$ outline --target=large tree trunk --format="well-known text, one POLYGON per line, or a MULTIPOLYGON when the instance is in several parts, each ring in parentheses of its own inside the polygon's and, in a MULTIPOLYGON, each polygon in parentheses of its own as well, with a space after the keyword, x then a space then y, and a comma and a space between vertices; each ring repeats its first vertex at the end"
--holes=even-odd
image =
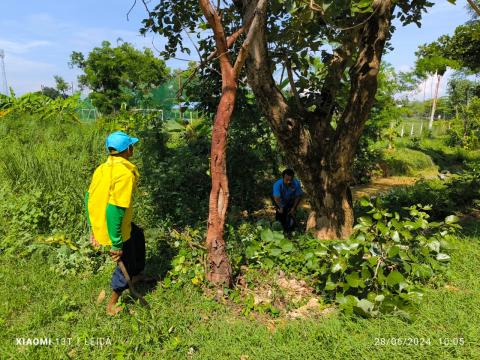
POLYGON ((232 70, 223 74, 222 94, 215 118, 212 133, 211 156, 211 176, 212 186, 210 194, 208 224, 206 243, 208 254, 209 269, 207 273, 207 279, 213 283, 220 284, 230 285, 231 281, 231 266, 226 251, 226 245, 223 237, 225 220, 229 197, 228 179, 226 171, 227 139, 229 126, 234 107, 237 87, 232 67, 232 70))
MULTIPOLYGON (((349 39, 335 50, 332 59, 327 65, 328 72, 323 85, 320 101, 315 112, 299 111, 290 107, 273 79, 267 46, 267 34, 262 30, 256 37, 250 48, 250 57, 247 63, 247 73, 248 81, 254 92, 258 104, 268 121, 290 165, 296 169, 309 197, 313 212, 309 218, 308 225, 320 239, 345 239, 352 233, 353 221, 352 199, 349 185, 351 181, 351 166, 362 131, 374 101, 381 58, 385 43, 389 33, 392 14, 392 2, 388 0, 376 0, 373 4, 375 11, 361 28, 353 30, 349 39), (331 122, 339 90, 339 85, 350 61, 354 61, 349 70, 350 80, 350 90, 348 102, 337 122, 337 128, 332 128, 331 122), (355 45, 359 48, 353 53, 355 45)), ((251 0, 243 0, 244 7, 251 0)))
POLYGON ((347 175, 343 169, 334 169, 328 170, 324 166, 321 170, 313 171, 310 169, 301 169, 302 179, 307 179, 307 174, 316 177, 303 182, 309 196, 312 208, 317 210, 310 213, 307 223, 307 230, 313 230, 316 236, 321 239, 342 239, 346 238, 350 235, 354 220, 353 213, 352 195, 349 186, 347 175))

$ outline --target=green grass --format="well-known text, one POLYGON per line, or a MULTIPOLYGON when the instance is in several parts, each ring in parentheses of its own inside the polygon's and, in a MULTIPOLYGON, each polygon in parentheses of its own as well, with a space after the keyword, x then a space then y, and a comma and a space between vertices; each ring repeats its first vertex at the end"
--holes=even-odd
POLYGON ((470 237, 459 237, 453 244, 451 270, 448 280, 449 287, 428 288, 415 320, 409 323, 396 317, 388 316, 378 319, 349 318, 337 313, 323 319, 287 321, 283 319, 263 321, 242 316, 232 309, 207 298, 194 288, 170 289, 157 288, 145 295, 151 306, 149 310, 127 300, 127 307, 135 313, 124 312, 113 319, 104 314, 105 303, 97 306, 95 301, 101 288, 109 291, 110 268, 98 274, 70 275, 60 277, 46 265, 40 255, 34 255, 30 260, 1 257, 0 288, 0 358, 4 359, 111 358, 116 354, 117 358, 218 359, 239 359, 243 355, 248 355, 248 359, 470 359, 480 358, 480 283, 479 275, 480 252, 479 223, 472 222, 467 227, 470 237), (19 346, 14 343, 16 338, 71 338, 71 345, 33 346, 19 346), (109 338, 111 345, 99 346, 85 344, 85 339, 109 338), (412 345, 380 345, 381 340, 397 339, 411 341, 412 345), (452 339, 464 338, 464 345, 440 345, 440 339, 452 339), (431 344, 414 345, 415 341, 430 340, 431 344))
POLYGON ((431 157, 420 151, 400 147, 392 150, 384 150, 384 158, 389 170, 389 176, 395 175, 396 176, 403 176, 401 175, 413 176, 436 173, 438 169, 431 157))
MULTIPOLYGON (((378 319, 347 318, 337 312, 325 319, 298 320, 245 318, 237 310, 209 299, 192 286, 179 289, 164 289, 159 287, 145 295, 151 306, 150 311, 123 297, 132 313, 125 312, 114 318, 105 315, 105 302, 97 306, 96 299, 101 289, 106 290, 108 297, 112 263, 99 273, 67 274, 61 276, 51 268, 52 261, 58 263, 56 256, 47 258, 43 252, 35 252, 29 259, 18 256, 26 235, 11 228, 8 245, 15 241, 18 247, 11 247, 15 257, 0 254, 0 359, 116 358, 186 359, 240 359, 243 354, 250 359, 406 359, 414 358, 467 359, 480 358, 480 282, 478 278, 480 255, 480 227, 475 222, 467 226, 469 237, 457 239, 454 245, 448 289, 442 286, 428 288, 415 320, 411 324, 391 315, 378 319), (17 346, 15 338, 32 338, 71 339, 70 345, 34 346, 17 346), (380 339, 431 339, 431 345, 379 345, 380 339), (465 345, 439 345, 439 338, 454 339, 464 338, 465 345), (111 342, 103 346, 89 344, 96 339, 111 342)), ((77 129, 72 125, 50 127, 26 121, 0 124, 0 133, 4 150, 0 158, 0 182, 9 196, 0 208, 0 246, 5 240, 2 234, 15 224, 22 229, 37 219, 48 224, 59 224, 63 232, 69 225, 75 241, 86 240, 83 212, 83 194, 94 167, 105 157, 102 134, 89 124, 77 129), (9 204, 15 207, 27 204, 26 210, 14 216, 9 204), (54 191, 56 197, 45 206, 43 196, 54 191), (61 195, 66 201, 55 201, 61 195), (49 218, 54 213, 58 219, 49 218)), ((433 166, 430 158, 423 153, 398 146, 394 156, 412 168, 411 172, 433 166)), ((148 240, 153 262, 149 267, 163 273, 170 264, 168 254, 155 251, 156 240, 150 231, 148 240)), ((29 235, 33 238, 37 235, 35 226, 29 235)), ((139 219, 147 218, 143 212, 139 219)))

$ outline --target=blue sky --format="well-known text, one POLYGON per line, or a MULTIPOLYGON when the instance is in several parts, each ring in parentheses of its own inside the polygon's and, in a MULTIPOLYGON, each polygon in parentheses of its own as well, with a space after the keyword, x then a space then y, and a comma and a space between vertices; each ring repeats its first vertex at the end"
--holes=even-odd
MULTIPOLYGON (((138 30, 141 26, 141 21, 146 14, 144 8, 138 5, 131 12, 129 22, 126 16, 134 0, 84 0, 80 1, 66 0, 62 1, 56 0, 0 0, 0 49, 4 49, 6 54, 5 61, 8 83, 17 94, 39 90, 41 86, 54 86, 53 76, 59 74, 76 87, 76 77, 79 71, 68 68, 69 55, 74 50, 86 53, 106 39, 115 44, 118 38, 133 43, 137 48, 152 47, 152 41, 159 50, 162 46, 163 39, 150 35, 143 37, 139 35, 138 30)), ((385 56, 385 60, 394 65, 397 70, 406 70, 413 65, 415 58, 414 53, 418 45, 433 41, 440 35, 453 33, 455 27, 465 22, 468 18, 464 0, 458 1, 457 5, 452 5, 445 0, 433 1, 436 5, 424 16, 421 29, 412 24, 406 27, 398 26, 392 40, 395 50, 385 56)), ((186 64, 172 59, 168 64, 172 68, 185 67, 186 64)), ((431 86, 427 83, 427 98, 431 86)), ((443 81, 443 89, 447 81, 443 81)))

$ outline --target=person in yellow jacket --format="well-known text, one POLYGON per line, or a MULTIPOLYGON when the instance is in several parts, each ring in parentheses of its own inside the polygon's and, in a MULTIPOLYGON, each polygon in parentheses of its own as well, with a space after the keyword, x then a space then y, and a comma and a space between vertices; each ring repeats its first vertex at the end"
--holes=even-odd
MULTIPOLYGON (((106 146, 109 152, 109 156, 106 162, 100 165, 95 171, 85 199, 86 205, 87 218, 92 232, 91 239, 93 245, 110 246, 110 254, 115 262, 122 260, 132 281, 142 280, 142 274, 145 264, 145 238, 142 229, 132 223, 133 211, 133 193, 137 185, 139 174, 137 167, 128 160, 133 154, 133 145, 138 142, 138 138, 131 137, 123 132, 118 131, 109 135, 106 140, 106 146)), ((111 280, 112 295, 107 306, 107 314, 113 315, 119 312, 122 308, 116 305, 122 292, 129 287, 120 267, 117 265, 111 280)))

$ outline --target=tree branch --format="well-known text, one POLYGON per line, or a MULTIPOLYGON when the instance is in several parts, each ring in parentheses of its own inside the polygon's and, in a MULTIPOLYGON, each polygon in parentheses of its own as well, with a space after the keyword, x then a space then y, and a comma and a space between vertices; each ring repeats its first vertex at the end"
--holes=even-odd
POLYGON ((129 21, 129 16, 134 7, 135 7, 137 0, 134 0, 134 2, 130 9, 129 10, 126 15, 127 21, 129 21))
POLYGON ((336 96, 342 84, 341 81, 348 64, 352 57, 354 42, 350 39, 341 47, 334 49, 332 58, 327 67, 327 75, 324 81, 320 94, 320 102, 316 112, 317 112, 321 119, 325 119, 329 124, 334 109, 336 96))
POLYGON ((263 16, 266 14, 267 0, 259 0, 257 4, 256 8, 252 16, 248 22, 245 26, 248 30, 248 32, 245 41, 243 42, 235 63, 234 68, 235 77, 238 79, 241 71, 245 63, 246 59, 248 55, 250 44, 257 31, 260 22, 257 15, 260 14, 263 16))
MULTIPOLYGON (((219 58, 222 54, 219 56, 217 56, 217 49, 210 53, 206 60, 201 60, 201 55, 199 50, 197 46, 195 45, 188 32, 186 33, 196 50, 198 54, 200 59, 200 63, 195 67, 193 71, 184 83, 179 89, 177 93, 177 96, 182 93, 185 86, 194 78, 198 71, 200 69, 204 67, 212 60, 219 58)), ((253 17, 247 22, 246 26, 242 26, 226 39, 226 44, 228 49, 230 49, 240 36, 245 30, 245 29, 249 27, 253 21, 254 17, 253 17)))
MULTIPOLYGON (((282 149, 287 150, 286 145, 288 143, 288 149, 295 149, 295 151, 288 151, 289 158, 299 158, 308 154, 308 146, 303 146, 303 138, 309 138, 308 131, 303 125, 302 119, 297 113, 291 109, 285 97, 276 84, 271 71, 272 67, 267 45, 266 22, 266 16, 256 16, 256 18, 259 22, 259 29, 253 38, 249 48, 249 56, 246 62, 246 66, 248 82, 252 89, 255 95, 257 103, 276 136, 282 149)), ((256 4, 254 0, 242 0, 241 11, 245 20, 250 18, 254 11, 256 4)))
POLYGON ((339 148, 341 148, 342 159, 338 159, 343 166, 349 166, 364 127, 366 121, 373 105, 378 85, 378 76, 384 47, 390 31, 392 13, 394 9, 394 5, 392 5, 392 0, 375 0, 372 5, 375 9, 375 16, 371 18, 361 31, 359 39, 359 51, 356 62, 350 69, 351 88, 350 89, 349 99, 337 126, 336 137, 339 142, 339 148))
POLYGON ((287 74, 289 81, 292 93, 299 109, 303 111, 304 111, 304 108, 297 90, 296 87, 293 76, 292 68, 291 67, 291 62, 288 58, 285 64, 285 67, 287 71, 287 74))
MULTIPOLYGON (((190 75, 184 83, 179 89, 177 93, 177 97, 179 97, 183 91, 183 90, 195 76, 200 69, 204 67, 212 60, 217 59, 217 50, 215 50, 209 54, 206 60, 201 60, 202 57, 198 48, 191 38, 188 32, 185 32, 195 48, 199 56, 200 61, 198 65, 195 67, 190 75)), ((244 31, 246 27, 240 27, 237 31, 227 38, 227 47, 230 49, 238 38, 244 31)))
POLYGON ((479 17, 480 15, 480 7, 474 2, 476 1, 471 0, 467 0, 467 1, 472 8, 477 14, 479 17))
POLYGON ((213 31, 215 40, 217 53, 219 53, 220 64, 222 72, 233 69, 229 58, 227 55, 227 50, 228 50, 226 38, 223 26, 219 15, 210 2, 210 0, 198 0, 203 13, 213 31))

